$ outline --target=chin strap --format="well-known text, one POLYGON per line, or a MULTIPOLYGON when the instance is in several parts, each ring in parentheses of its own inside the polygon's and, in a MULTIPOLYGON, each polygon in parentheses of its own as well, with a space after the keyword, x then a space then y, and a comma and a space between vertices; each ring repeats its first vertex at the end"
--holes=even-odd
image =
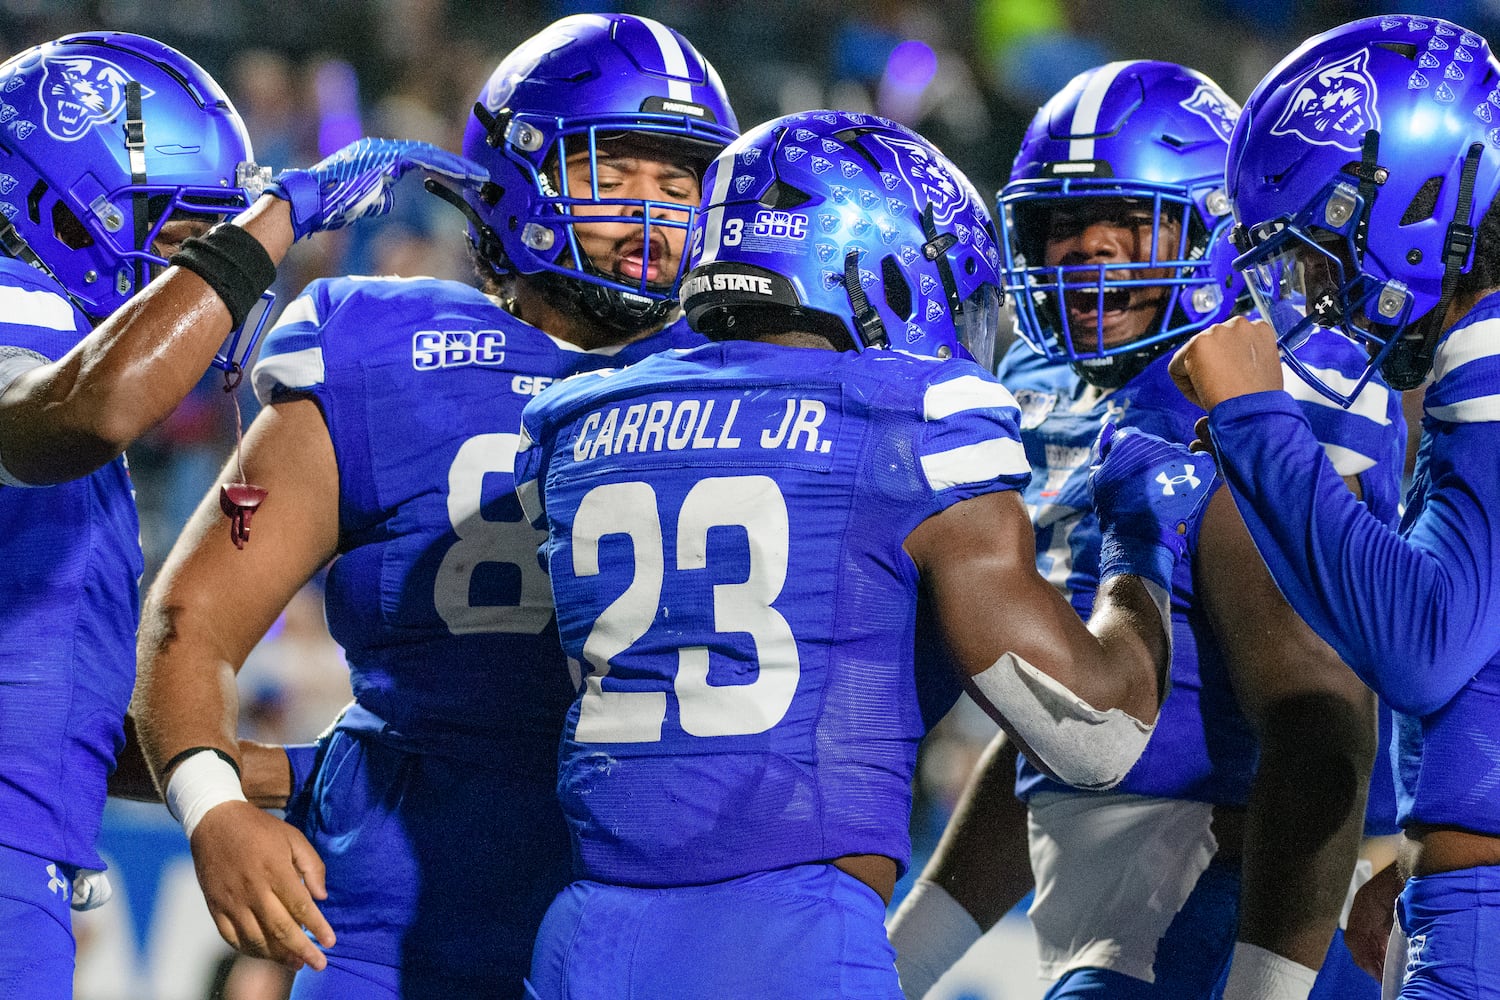
POLYGON ((1358 191, 1363 208, 1354 235, 1354 245, 1358 260, 1362 261, 1366 250, 1369 220, 1375 198, 1388 177, 1388 170, 1378 166, 1379 130, 1371 129, 1365 135, 1362 145, 1362 156, 1357 171, 1359 182, 1358 191))
MULTIPOLYGON (((125 141, 131 174, 131 182, 136 191, 132 196, 132 212, 134 219, 135 250, 146 251, 152 224, 149 214, 149 200, 142 188, 148 183, 144 151, 146 144, 144 122, 142 111, 142 89, 139 81, 131 80, 126 84, 125 93, 126 100, 125 141)), ((136 292, 146 286, 150 278, 149 264, 141 260, 132 268, 136 292)))
POLYGON ((473 230, 471 241, 482 258, 497 270, 508 270, 507 260, 503 245, 493 227, 484 221, 473 207, 460 194, 429 176, 423 182, 424 189, 459 211, 466 218, 473 230))
POLYGON ((1461 174, 1457 205, 1454 217, 1446 232, 1443 251, 1444 274, 1437 311, 1440 319, 1445 316, 1463 269, 1468 262, 1475 242, 1476 228, 1472 223, 1474 186, 1484 149, 1481 143, 1474 143, 1468 148, 1461 174))
MULTIPOLYGON (((565 289, 584 314, 600 324, 623 333, 632 334, 663 325, 677 306, 676 300, 657 300, 611 288, 578 278, 556 275, 557 283, 565 289)), ((590 265, 590 272, 597 274, 590 265)))
POLYGON ((921 222, 926 241, 922 246, 923 257, 936 264, 951 313, 955 316, 962 314, 962 303, 958 296, 957 287, 946 252, 959 241, 954 233, 939 233, 936 228, 932 203, 928 202, 921 215, 921 222))
POLYGON ((1163 354, 1180 346, 1185 338, 1175 338, 1168 340, 1160 341, 1135 351, 1071 362, 1071 367, 1084 381, 1097 388, 1106 389, 1119 389, 1133 379, 1163 354))
POLYGON ((889 348, 889 340, 878 313, 869 302, 859 275, 859 248, 851 248, 846 255, 844 265, 844 285, 852 308, 855 325, 859 335, 859 348, 889 348))

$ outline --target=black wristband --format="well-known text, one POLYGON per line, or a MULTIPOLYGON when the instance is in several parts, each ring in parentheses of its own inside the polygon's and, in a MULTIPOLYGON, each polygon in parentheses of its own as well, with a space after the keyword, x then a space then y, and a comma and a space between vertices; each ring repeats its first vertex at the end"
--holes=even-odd
POLYGON ((238 329, 261 296, 276 278, 276 267, 264 246, 251 234, 228 221, 216 226, 203 236, 187 239, 168 263, 190 270, 204 280, 223 301, 231 315, 232 329, 238 329))
POLYGON ((236 761, 227 753, 217 747, 201 746, 195 746, 183 750, 176 754, 157 772, 162 775, 169 775, 175 767, 191 756, 204 751, 210 752, 217 756, 230 765, 238 777, 241 773, 240 768, 236 761))

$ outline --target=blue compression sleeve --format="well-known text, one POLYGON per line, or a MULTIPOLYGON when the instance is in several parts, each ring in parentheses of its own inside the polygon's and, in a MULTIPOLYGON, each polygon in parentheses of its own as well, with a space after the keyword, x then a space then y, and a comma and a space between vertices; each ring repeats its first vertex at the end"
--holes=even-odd
POLYGON ((1272 574, 1289 603, 1392 708, 1410 715, 1428 715, 1445 704, 1496 653, 1500 592, 1494 581, 1500 542, 1500 476, 1493 459, 1497 424, 1446 425, 1442 452, 1488 458, 1458 470, 1434 465, 1434 476, 1425 504, 1404 539, 1370 514, 1333 469, 1291 396, 1278 391, 1247 395, 1222 402, 1210 413, 1210 429, 1221 467, 1240 512, 1272 574))

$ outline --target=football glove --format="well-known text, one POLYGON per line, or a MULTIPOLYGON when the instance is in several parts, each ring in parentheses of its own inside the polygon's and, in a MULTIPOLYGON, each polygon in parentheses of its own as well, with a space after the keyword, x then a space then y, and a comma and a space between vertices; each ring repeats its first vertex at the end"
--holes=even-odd
POLYGON ((1218 485, 1214 460, 1207 454, 1190 452, 1187 447, 1135 429, 1124 429, 1106 422, 1094 446, 1095 461, 1089 479, 1102 536, 1100 581, 1125 572, 1151 580, 1169 593, 1175 564, 1194 547, 1207 503, 1218 485))
POLYGON ((488 180, 488 171, 469 160, 424 142, 362 138, 309 168, 283 170, 266 188, 265 192, 289 202, 295 239, 300 240, 311 233, 340 229, 360 219, 386 214, 394 203, 394 184, 406 173, 416 167, 474 185, 488 180))

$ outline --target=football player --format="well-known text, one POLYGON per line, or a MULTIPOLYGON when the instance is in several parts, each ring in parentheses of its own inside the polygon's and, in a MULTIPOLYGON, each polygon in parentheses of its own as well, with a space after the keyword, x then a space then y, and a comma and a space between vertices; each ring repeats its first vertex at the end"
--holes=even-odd
MULTIPOLYGON (((998 254, 988 213, 963 175, 918 134, 874 116, 820 110, 771 121, 725 150, 709 170, 682 299, 690 323, 717 343, 661 354, 625 370, 575 377, 527 406, 515 474, 532 523, 548 528, 546 551, 564 649, 584 670, 563 741, 559 786, 581 877, 554 901, 539 932, 529 985, 541 999, 622 997, 902 997, 882 919, 894 885, 909 858, 908 819, 916 747, 929 723, 954 703, 960 679, 1056 778, 1099 788, 1120 780, 1149 736, 1167 666, 1165 589, 1212 481, 1212 463, 1191 457, 1172 495, 1121 498, 1092 632, 1035 569, 1031 528, 1019 495, 1029 476, 1013 399, 991 375, 999 311, 998 254), (942 637, 960 669, 913 649, 942 637)), ((1102 445, 1148 463, 1128 435, 1102 445)))
MULTIPOLYGON (((69 910, 99 903, 107 893, 96 845, 108 779, 125 742, 124 719, 135 675, 138 580, 143 570, 136 511, 123 448, 171 412, 212 362, 234 377, 253 346, 257 308, 293 238, 382 210, 386 184, 413 165, 440 167, 458 177, 473 176, 458 158, 418 144, 369 143, 306 171, 284 173, 269 197, 241 120, 218 85, 185 55, 146 37, 103 32, 71 35, 25 50, 0 65, 0 423, 0 548, 7 569, 0 580, 0 619, 8 638, 0 657, 0 920, 0 982, 20 996, 70 997, 74 952, 69 910)), ((257 797, 285 783, 284 766, 263 771, 272 789, 247 772, 247 789, 257 797)))
POLYGON ((244 474, 271 491, 249 544, 240 552, 221 528, 215 494, 207 497, 152 588, 144 612, 140 709, 151 760, 162 770, 193 746, 232 752, 236 710, 231 677, 294 593, 331 559, 325 602, 331 633, 346 649, 356 699, 321 743, 310 784, 283 821, 243 803, 213 752, 193 756, 218 772, 196 809, 202 820, 191 840, 201 886, 225 939, 242 950, 325 971, 298 973, 297 997, 514 997, 520 993, 538 920, 571 871, 568 841, 555 790, 558 739, 572 690, 537 549, 542 536, 521 518, 511 479, 522 406, 551 382, 584 369, 626 364, 665 347, 702 343, 681 321, 674 297, 704 167, 738 132, 717 73, 680 34, 648 18, 585 14, 560 20, 516 48, 495 68, 468 120, 463 152, 486 168, 484 184, 444 195, 467 211, 480 287, 445 280, 353 277, 313 282, 269 335, 252 378, 265 407, 246 435, 244 474))
MULTIPOLYGON (((1500 98, 1500 67, 1483 36, 1440 18, 1388 15, 1355 21, 1314 36, 1283 60, 1256 87, 1230 144, 1228 172, 1246 276, 1266 321, 1232 320, 1196 336, 1174 358, 1172 376, 1208 414, 1203 431, 1226 465, 1230 490, 1281 591, 1313 627, 1398 714, 1396 754, 1406 882, 1396 917, 1411 946, 1396 962, 1401 997, 1493 997, 1500 994, 1500 952, 1493 948, 1500 852, 1500 764, 1488 748, 1496 730, 1500 640, 1495 573, 1500 550, 1493 509, 1500 500, 1494 457, 1500 302, 1500 216, 1494 207, 1500 176, 1494 119, 1500 98), (1336 329, 1369 351, 1363 379, 1380 372, 1398 389, 1427 383, 1415 479, 1398 532, 1351 499, 1283 388, 1273 349, 1291 352, 1315 325, 1336 329)), ((1304 365, 1300 372, 1322 395, 1348 403, 1358 387, 1304 365)))
MULTIPOLYGON (((1036 896, 1030 910, 1049 998, 1086 996, 1199 998, 1218 994, 1239 931, 1239 996, 1304 996, 1326 950, 1351 879, 1375 743, 1370 693, 1278 596, 1223 491, 1209 507, 1196 561, 1180 565, 1173 581, 1174 645, 1172 688, 1147 751, 1123 782, 1108 792, 1078 791, 1049 780, 1023 756, 1014 789, 1027 806, 1036 896), (1262 966, 1281 972, 1284 992, 1264 993, 1262 966)), ((1107 64, 1079 75, 1036 113, 999 201, 1007 287, 1018 313, 1020 338, 1000 364, 999 375, 1021 405, 1021 437, 1036 475, 1024 494, 1036 531, 1037 568, 1086 616, 1094 605, 1102 540, 1088 489, 1089 445, 1105 420, 1188 443, 1200 411, 1183 399, 1168 376, 1169 351, 1186 337, 1242 308, 1243 283, 1233 272, 1223 160, 1239 109, 1210 79, 1174 63, 1135 61, 1107 64)), ((994 813, 1005 807, 1004 756, 992 750, 969 796, 973 801, 892 923, 906 988, 917 998, 1013 902, 994 882, 994 813)), ((1394 523, 1404 440, 1399 395, 1371 382, 1350 412, 1306 388, 1289 371, 1287 379, 1335 466, 1378 515, 1394 523)), ((1340 379, 1358 376, 1364 357, 1341 337, 1323 332, 1298 349, 1301 362, 1340 379)), ((1174 489, 1166 477, 1148 489, 1174 489)))

